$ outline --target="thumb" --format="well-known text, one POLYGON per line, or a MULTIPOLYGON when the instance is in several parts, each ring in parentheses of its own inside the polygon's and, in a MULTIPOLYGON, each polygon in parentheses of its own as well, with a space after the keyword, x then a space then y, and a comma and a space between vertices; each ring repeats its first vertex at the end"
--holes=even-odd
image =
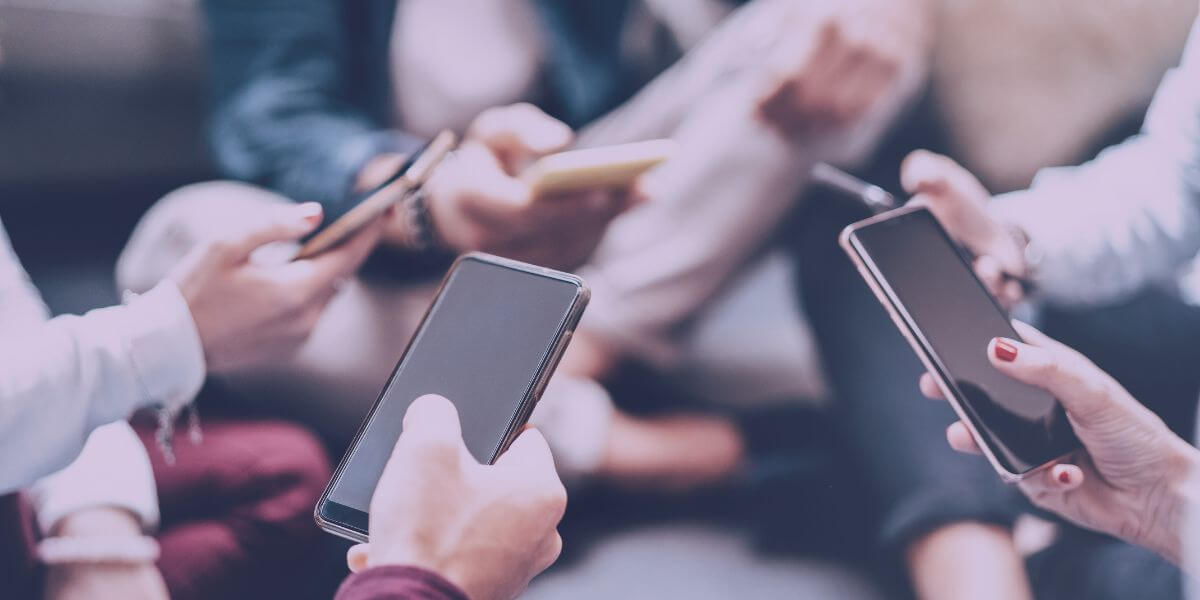
POLYGON ((490 109, 480 114, 471 126, 468 137, 480 142, 501 158, 506 167, 515 170, 521 163, 549 153, 561 150, 571 143, 574 134, 569 127, 531 104, 522 103, 490 109))
POLYGON ((354 573, 358 573, 366 569, 368 565, 368 559, 370 551, 370 544, 364 544, 360 543, 354 545, 347 550, 347 565, 350 572, 354 573))
POLYGON ((533 477, 547 481, 552 481, 562 486, 555 467, 553 455, 545 438, 537 429, 530 427, 520 434, 507 450, 495 461, 495 466, 526 478, 533 477))
POLYGON ((216 245, 217 250, 223 259, 232 262, 245 261, 255 249, 272 242, 295 240, 313 231, 322 220, 323 212, 320 204, 312 202, 296 205, 285 205, 273 206, 252 218, 244 221, 242 225, 226 234, 216 245))
POLYGON ((440 465, 447 468, 453 465, 462 465, 469 460, 473 462, 463 440, 458 411, 449 400, 439 395, 429 394, 417 398, 408 409, 403 420, 403 430, 394 448, 389 464, 397 462, 417 461, 425 465, 440 465))
POLYGON ((1085 420, 1104 410, 1108 377, 1103 371, 1082 357, 1056 347, 1039 347, 1009 338, 995 338, 988 345, 988 357, 992 364, 1001 372, 1019 381, 1047 391, 1061 402, 1069 414, 1085 420))
POLYGON ((966 169, 948 157, 925 150, 916 150, 905 158, 901 166, 901 184, 910 195, 925 194, 957 200, 985 200, 990 196, 980 182, 966 169))

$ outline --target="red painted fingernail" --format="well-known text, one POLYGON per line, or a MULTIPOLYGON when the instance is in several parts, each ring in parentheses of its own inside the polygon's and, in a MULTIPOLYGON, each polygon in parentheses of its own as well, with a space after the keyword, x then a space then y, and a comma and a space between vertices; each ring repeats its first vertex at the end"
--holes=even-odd
POLYGON ((1011 362, 1015 360, 1018 352, 1017 347, 1010 342, 1004 339, 996 338, 994 344, 994 354, 998 360, 1006 362, 1011 362))
POLYGON ((1059 481, 1064 484, 1069 484, 1071 479, 1068 471, 1064 470, 1059 473, 1058 478, 1059 481))
POLYGON ((315 225, 321 221, 323 210, 321 204, 314 202, 307 202, 297 206, 297 211, 301 218, 311 224, 315 225))

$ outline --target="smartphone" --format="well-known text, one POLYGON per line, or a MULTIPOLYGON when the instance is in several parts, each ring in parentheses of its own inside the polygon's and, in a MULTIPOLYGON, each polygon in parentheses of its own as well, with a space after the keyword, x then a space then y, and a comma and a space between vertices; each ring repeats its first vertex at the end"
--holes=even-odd
POLYGON ((450 269, 423 320, 340 463, 316 507, 314 516, 319 526, 328 532, 359 542, 367 542, 370 499, 401 431, 403 417, 412 401, 425 394, 439 394, 451 400, 459 412, 465 444, 476 460, 490 465, 520 433, 562 355, 591 295, 584 281, 573 275, 475 252, 459 258, 450 269))
MULTIPOLYGON (((1005 312, 975 274, 969 261, 929 210, 917 207, 905 207, 875 216, 845 228, 839 242, 936 381, 995 469, 1007 481, 1017 481, 1080 446, 1060 403, 1045 391, 1018 381, 997 370, 987 359, 986 348, 994 337, 1020 338, 1005 312)), ((896 385, 916 385, 913 381, 896 385)))
POLYGON ((292 260, 313 257, 341 243, 381 216, 407 194, 421 187, 435 168, 455 146, 457 139, 453 132, 444 130, 428 144, 416 153, 394 174, 378 186, 353 208, 308 240, 296 253, 292 260))
POLYGON ((533 189, 535 198, 591 189, 628 187, 639 176, 669 159, 677 149, 678 143, 669 139, 658 139, 631 143, 567 151, 545 156, 536 161, 522 172, 521 179, 533 189))

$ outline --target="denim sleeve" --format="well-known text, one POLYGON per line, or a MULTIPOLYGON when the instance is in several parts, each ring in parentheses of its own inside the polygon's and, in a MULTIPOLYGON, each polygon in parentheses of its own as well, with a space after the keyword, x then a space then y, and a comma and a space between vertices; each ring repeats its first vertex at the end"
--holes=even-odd
POLYGON ((410 152, 421 143, 416 137, 390 129, 366 108, 367 98, 353 77, 356 57, 348 25, 346 5, 339 0, 204 0, 203 8, 207 23, 216 104, 209 133, 218 165, 227 176, 264 185, 299 201, 319 201, 325 206, 327 218, 335 218, 350 208, 350 194, 356 174, 370 158, 384 152, 410 152))

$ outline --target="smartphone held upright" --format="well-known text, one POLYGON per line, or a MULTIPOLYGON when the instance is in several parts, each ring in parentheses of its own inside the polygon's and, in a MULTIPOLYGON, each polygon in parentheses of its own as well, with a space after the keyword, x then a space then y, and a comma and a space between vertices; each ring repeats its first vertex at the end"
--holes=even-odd
POLYGON ((401 431, 404 413, 415 399, 426 394, 438 394, 452 400, 459 412, 466 449, 481 463, 493 463, 521 431, 555 369, 591 295, 585 283, 576 276, 476 252, 459 258, 450 270, 424 318, 332 478, 316 508, 315 517, 320 526, 331 533, 357 541, 366 541, 370 499, 401 431))
POLYGON ((878 215, 845 228, 840 243, 939 386, 994 468, 1007 481, 1019 480, 1080 446, 1061 404, 1046 392, 1006 376, 989 363, 985 350, 993 338, 1020 339, 1005 312, 974 273, 971 264, 931 213, 924 208, 905 207, 878 215))

